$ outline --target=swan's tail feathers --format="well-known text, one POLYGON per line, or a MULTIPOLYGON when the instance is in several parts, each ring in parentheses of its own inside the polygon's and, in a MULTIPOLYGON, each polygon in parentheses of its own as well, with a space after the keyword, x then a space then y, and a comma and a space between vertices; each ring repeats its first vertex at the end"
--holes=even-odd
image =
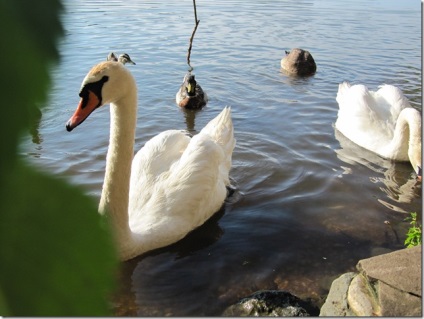
POLYGON ((234 137, 234 130, 231 115, 231 108, 227 106, 222 110, 220 114, 213 119, 203 128, 199 134, 208 134, 216 143, 222 147, 225 158, 225 169, 228 173, 231 167, 232 157, 232 153, 234 149, 236 141, 234 137))
POLYGON ((339 113, 349 114, 352 116, 360 116, 364 112, 368 113, 370 108, 375 109, 374 105, 376 104, 375 99, 372 92, 364 85, 359 84, 353 85, 346 81, 340 84, 336 99, 339 105, 339 113))
POLYGON ((343 102, 345 98, 348 93, 349 89, 351 88, 351 84, 349 82, 345 81, 344 82, 339 84, 338 92, 337 94, 336 101, 340 104, 338 105, 343 104, 343 102))
POLYGON ((221 145, 225 149, 227 149, 232 152, 235 144, 234 136, 234 132, 233 125, 231 117, 231 107, 225 107, 221 113, 213 119, 202 129, 201 133, 210 135, 217 144, 221 145))

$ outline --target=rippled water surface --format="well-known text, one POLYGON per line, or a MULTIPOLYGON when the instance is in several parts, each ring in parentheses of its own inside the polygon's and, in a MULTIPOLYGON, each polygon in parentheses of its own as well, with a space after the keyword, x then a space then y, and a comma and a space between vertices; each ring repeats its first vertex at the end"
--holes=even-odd
POLYGON ((175 104, 175 95, 187 69, 186 58, 189 39, 194 26, 192 1, 116 1, 65 1, 66 11, 63 16, 65 36, 60 43, 61 62, 52 69, 54 83, 38 129, 22 141, 22 153, 38 166, 83 187, 94 200, 99 199, 103 179, 109 132, 109 111, 107 107, 96 112, 72 133, 65 132, 65 124, 77 106, 81 81, 91 66, 104 59, 110 51, 128 53, 138 65, 130 66, 139 87, 139 105, 136 150, 150 138, 165 129, 187 129, 196 133, 226 105, 232 106, 237 145, 234 152, 231 176, 239 189, 220 212, 204 225, 176 244, 134 259, 122 265, 121 290, 113 300, 115 315, 220 315, 227 306, 259 289, 285 289, 303 298, 311 298, 320 305, 335 276, 353 269, 359 259, 402 248, 408 224, 404 219, 410 211, 422 212, 421 184, 417 183, 409 163, 392 163, 354 145, 334 130, 338 107, 335 99, 339 83, 345 80, 365 84, 372 90, 384 83, 394 84, 402 89, 413 106, 421 110, 421 6, 419 0, 355 1, 333 0, 285 1, 245 1, 237 0, 197 1, 197 12, 200 23, 194 39, 191 60, 196 78, 210 97, 207 107, 195 114, 182 112, 175 104), (309 50, 317 63, 317 74, 308 78, 291 78, 280 71, 280 61, 286 51, 296 47, 309 50))

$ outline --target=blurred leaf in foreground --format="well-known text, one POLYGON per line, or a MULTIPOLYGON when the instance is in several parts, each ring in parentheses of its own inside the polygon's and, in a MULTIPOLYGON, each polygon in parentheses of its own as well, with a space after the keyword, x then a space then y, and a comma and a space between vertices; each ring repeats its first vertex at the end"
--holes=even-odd
POLYGON ((17 153, 19 137, 26 131, 37 113, 35 108, 45 101, 50 79, 48 71, 51 64, 57 60, 56 39, 63 33, 59 17, 61 6, 59 0, 0 0, 0 37, 2 44, 0 63, 2 74, 0 78, 0 92, 3 102, 0 146, 2 150, 0 164, 0 315, 15 316, 96 316, 110 314, 109 298, 114 286, 114 274, 117 264, 110 233, 97 211, 95 204, 77 188, 67 184, 64 180, 38 172, 20 159, 17 153))

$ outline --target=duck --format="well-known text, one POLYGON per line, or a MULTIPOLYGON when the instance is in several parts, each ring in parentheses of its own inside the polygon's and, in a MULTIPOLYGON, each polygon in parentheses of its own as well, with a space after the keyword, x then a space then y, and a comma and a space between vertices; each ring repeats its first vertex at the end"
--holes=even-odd
POLYGON ((176 95, 176 103, 182 108, 193 110, 197 110, 202 108, 207 104, 208 100, 207 94, 203 90, 200 86, 195 79, 195 75, 191 74, 189 71, 184 77, 183 82, 180 87, 176 95))
POLYGON ((339 85, 338 92, 336 97, 339 107, 335 128, 354 143, 387 159, 395 161, 409 161, 417 175, 419 181, 422 176, 421 113, 410 105, 409 101, 398 87, 386 84, 381 85, 377 91, 371 91, 364 85, 360 84, 352 85, 346 81, 339 85))
POLYGON ((285 56, 280 60, 281 69, 285 72, 290 75, 299 76, 310 76, 316 73, 317 68, 316 63, 312 55, 309 51, 299 48, 295 48, 290 51, 285 50, 285 56))
POLYGON ((134 65, 136 65, 136 63, 132 61, 130 57, 127 53, 122 53, 124 54, 119 55, 119 57, 115 57, 117 56, 112 52, 110 52, 107 57, 107 61, 111 61, 120 62, 124 64, 124 65, 127 63, 134 65))
POLYGON ((227 106, 198 133, 191 137, 181 130, 166 130, 153 137, 134 155, 134 145, 137 117, 137 107, 138 103, 136 82, 130 71, 123 64, 112 61, 104 61, 92 67, 83 80, 79 94, 80 101, 74 113, 66 124, 66 128, 69 133, 86 120, 93 111, 110 103, 110 139, 107 153, 105 174, 98 211, 111 223, 120 260, 128 260, 149 251, 175 243, 200 226, 223 207, 227 194, 227 186, 231 187, 229 175, 232 164, 232 153, 236 143, 231 115, 231 107, 227 106))

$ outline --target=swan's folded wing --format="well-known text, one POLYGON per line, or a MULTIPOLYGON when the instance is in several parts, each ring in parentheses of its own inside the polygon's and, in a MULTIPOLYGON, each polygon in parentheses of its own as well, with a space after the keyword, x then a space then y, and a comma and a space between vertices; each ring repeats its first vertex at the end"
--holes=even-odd
POLYGON ((183 143, 179 138, 175 139, 182 145, 186 145, 185 150, 181 147, 170 146, 164 150, 161 145, 158 150, 141 153, 140 157, 147 156, 148 170, 144 167, 137 167, 136 171, 143 171, 142 175, 137 172, 137 178, 146 178, 148 182, 138 180, 131 183, 131 187, 136 186, 130 192, 131 196, 130 201, 130 226, 132 230, 141 233, 161 233, 161 244, 174 242, 202 224, 222 207, 227 193, 226 187, 229 183, 229 171, 231 167, 231 156, 235 143, 229 109, 225 109, 218 117, 210 122, 200 133, 196 135, 187 143, 186 138, 183 143), (173 154, 162 158, 160 153, 165 151, 173 154), (137 191, 142 193, 142 199, 134 197, 137 191))
POLYGON ((130 183, 130 201, 129 214, 137 213, 141 213, 142 209, 150 199, 155 188, 154 187, 161 175, 169 171, 170 167, 176 162, 180 160, 181 156, 187 147, 191 139, 187 135, 180 131, 174 130, 168 130, 157 135, 148 141, 143 148, 140 149, 135 156, 132 163, 132 169, 130 183))
POLYGON ((169 210, 168 214, 181 218, 181 222, 188 222, 197 227, 205 222, 213 213, 217 212, 225 200, 226 194, 226 186, 229 171, 226 167, 224 152, 221 146, 219 145, 208 136, 199 134, 194 136, 180 160, 174 164, 166 181, 166 195, 172 204, 167 206, 177 210, 181 209, 180 213, 169 210))
POLYGON ((132 221, 131 228, 136 231, 138 227, 142 227, 144 231, 160 232, 165 238, 182 238, 190 231, 201 225, 215 213, 222 205, 226 196, 226 189, 221 167, 224 160, 222 148, 209 138, 197 134, 191 140, 181 158, 172 165, 168 172, 163 172, 149 191, 151 196, 145 202, 141 214, 134 212, 137 221, 132 221))
POLYGON ((375 94, 376 98, 381 102, 378 103, 380 112, 384 112, 384 115, 381 115, 382 118, 387 118, 388 123, 391 125, 393 130, 396 123, 400 113, 403 109, 410 106, 409 102, 401 90, 397 87, 392 85, 385 84, 380 86, 378 91, 375 94))
POLYGON ((338 130, 344 134, 344 135, 358 144, 360 140, 364 140, 368 135, 370 129, 380 129, 381 116, 380 112, 375 112, 378 108, 374 92, 370 92, 366 86, 362 85, 355 85, 351 86, 345 82, 339 85, 339 90, 336 99, 339 105, 338 117, 335 125, 338 130))
POLYGON ((352 117, 358 117, 367 116, 371 112, 373 112, 375 102, 373 97, 367 87, 363 85, 353 85, 352 87, 349 83, 345 82, 340 84, 336 99, 339 105, 339 118, 341 113, 345 117, 351 116, 352 117))

